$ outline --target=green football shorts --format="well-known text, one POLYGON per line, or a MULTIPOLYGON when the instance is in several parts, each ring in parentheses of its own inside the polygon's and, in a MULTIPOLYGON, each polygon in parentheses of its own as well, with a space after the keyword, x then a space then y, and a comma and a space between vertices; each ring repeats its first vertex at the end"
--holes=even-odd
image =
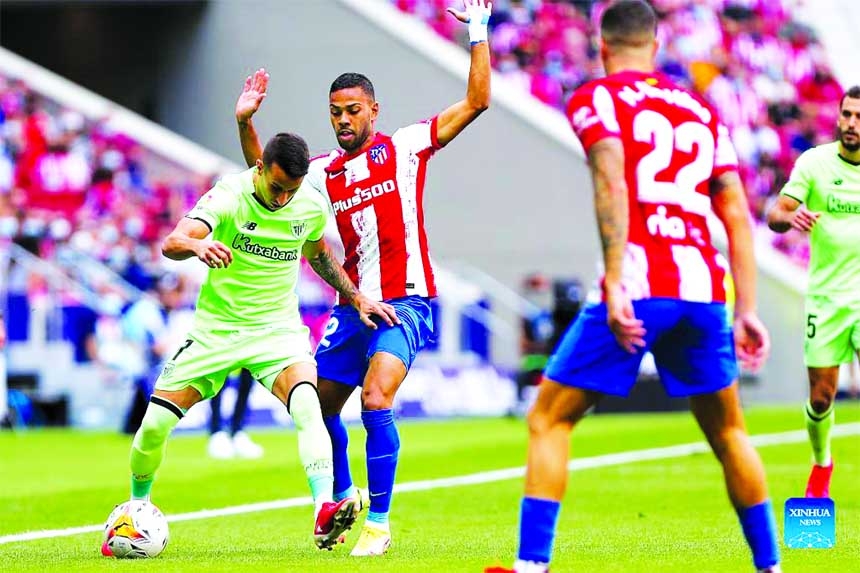
POLYGON ((212 331, 195 328, 189 332, 183 344, 175 350, 166 363, 155 385, 156 390, 178 391, 190 386, 198 390, 203 399, 211 398, 220 391, 229 373, 240 368, 247 368, 252 376, 271 391, 275 380, 282 370, 295 363, 304 362, 315 364, 311 349, 308 328, 302 325, 296 328, 270 327, 253 329, 212 331))
POLYGON ((805 364, 809 367, 829 367, 851 362, 860 345, 860 301, 853 302, 839 301, 827 296, 809 295, 806 299, 806 325, 804 349, 805 364))

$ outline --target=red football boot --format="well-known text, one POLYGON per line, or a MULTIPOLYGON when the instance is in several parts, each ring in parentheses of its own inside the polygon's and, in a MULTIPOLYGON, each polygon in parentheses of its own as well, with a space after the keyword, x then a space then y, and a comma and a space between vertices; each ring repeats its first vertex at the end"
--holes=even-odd
POLYGON ((350 497, 336 502, 325 502, 317 515, 314 530, 314 539, 318 548, 331 550, 334 545, 338 542, 338 538, 347 530, 351 528, 357 518, 356 501, 355 497, 350 497))

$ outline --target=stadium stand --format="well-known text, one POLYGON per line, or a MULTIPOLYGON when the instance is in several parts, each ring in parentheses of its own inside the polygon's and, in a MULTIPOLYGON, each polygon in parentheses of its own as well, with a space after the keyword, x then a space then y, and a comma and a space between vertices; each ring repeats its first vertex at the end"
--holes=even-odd
MULTIPOLYGON (((754 216, 762 222, 768 203, 783 185, 797 156, 813 145, 832 140, 838 101, 843 90, 831 72, 824 49, 811 29, 793 19, 786 0, 654 0, 661 19, 659 34, 662 46, 658 59, 661 71, 682 84, 695 88, 717 107, 730 130, 743 165, 743 175, 754 216)), ((585 0, 500 0, 495 2, 491 25, 491 43, 494 64, 498 72, 547 105, 563 110, 570 93, 583 83, 601 75, 595 29, 606 2, 585 0)), ((458 44, 469 42, 444 14, 449 3, 443 0, 390 0, 396 7, 421 19, 438 34, 458 44)), ((773 244, 803 265, 808 259, 808 245, 800 233, 789 233, 772 238, 773 244)))
MULTIPOLYGON (((3 280, 0 285, 0 303, 5 306, 10 348, 9 375, 10 403, 19 399, 32 414, 18 417, 21 423, 97 426, 114 425, 124 409, 132 380, 153 380, 159 371, 160 357, 151 355, 153 322, 129 311, 141 300, 161 307, 158 279, 174 274, 183 275, 181 301, 172 305, 162 322, 169 326, 162 339, 185 332, 172 317, 192 306, 206 269, 200 265, 170 261, 161 256, 160 241, 223 171, 240 169, 221 162, 208 162, 209 169, 194 170, 166 157, 152 141, 143 141, 116 127, 116 113, 85 113, 48 96, 15 75, 0 72, 0 249, 3 280)), ((425 376, 420 373, 414 387, 423 388, 442 376, 455 386, 462 376, 481 376, 489 356, 486 304, 481 291, 463 284, 456 276, 443 272, 440 281, 451 285, 446 309, 435 309, 451 331, 443 334, 444 343, 430 346, 440 360, 425 376)), ((299 294, 302 314, 314 344, 321 338, 335 297, 333 290, 303 263, 299 294)), ((421 393, 403 398, 402 414, 432 415, 421 393)), ((251 412, 251 423, 284 423, 265 409, 251 412)), ((507 386, 508 380, 496 373, 489 382, 507 386)), ((188 427, 200 426, 205 420, 189 418, 188 427)), ((504 401, 489 406, 493 412, 505 409, 504 401)))

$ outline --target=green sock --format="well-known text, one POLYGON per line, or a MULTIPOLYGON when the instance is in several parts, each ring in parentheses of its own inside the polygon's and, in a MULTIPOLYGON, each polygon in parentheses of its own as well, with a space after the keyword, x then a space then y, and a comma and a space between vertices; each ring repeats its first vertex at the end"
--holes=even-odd
POLYGON ((806 402, 805 411, 806 425, 815 462, 818 466, 828 466, 831 462, 831 446, 830 433, 835 421, 835 403, 831 402, 831 404, 827 411, 820 414, 815 412, 812 407, 811 402, 806 402))
POLYGON ((322 503, 333 499, 333 461, 331 440, 325 426, 320 407, 318 394, 316 388, 308 382, 301 382, 291 390, 288 400, 288 410, 293 420, 297 432, 299 456, 305 471, 315 504, 318 508, 322 503))
POLYGON ((162 462, 168 436, 184 414, 183 410, 167 400, 153 395, 140 427, 134 437, 130 456, 131 480, 131 499, 149 499, 153 483, 155 473, 162 462))

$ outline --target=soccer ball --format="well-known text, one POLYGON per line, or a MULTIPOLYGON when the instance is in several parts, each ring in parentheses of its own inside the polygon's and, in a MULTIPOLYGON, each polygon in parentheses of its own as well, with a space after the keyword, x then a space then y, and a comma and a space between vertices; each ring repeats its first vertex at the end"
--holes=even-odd
POLYGON ((158 556, 164 549, 168 541, 168 523, 162 512, 152 503, 142 500, 132 500, 117 505, 109 516, 105 524, 102 552, 105 556, 111 556, 119 558, 150 558, 158 556))

